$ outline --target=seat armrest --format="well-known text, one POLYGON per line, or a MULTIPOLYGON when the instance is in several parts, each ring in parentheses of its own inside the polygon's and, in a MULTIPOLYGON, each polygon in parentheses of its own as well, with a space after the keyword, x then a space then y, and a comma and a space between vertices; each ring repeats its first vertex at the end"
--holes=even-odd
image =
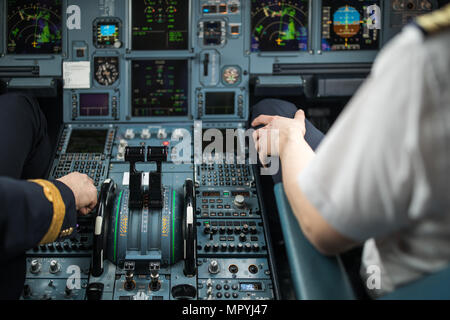
POLYGON ((283 185, 280 183, 275 186, 274 190, 281 223, 291 274, 292 281, 297 299, 304 300, 338 300, 355 299, 354 293, 342 263, 338 257, 326 257, 316 250, 305 237, 294 215, 284 192, 283 185))

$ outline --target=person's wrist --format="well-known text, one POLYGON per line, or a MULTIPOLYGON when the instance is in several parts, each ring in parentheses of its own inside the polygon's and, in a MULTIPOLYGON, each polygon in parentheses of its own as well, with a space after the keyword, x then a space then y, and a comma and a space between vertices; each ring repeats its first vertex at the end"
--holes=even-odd
POLYGON ((293 150, 295 150, 301 147, 302 143, 306 143, 302 134, 300 134, 297 132, 291 132, 284 140, 280 145, 280 157, 281 159, 288 156, 289 152, 293 150))

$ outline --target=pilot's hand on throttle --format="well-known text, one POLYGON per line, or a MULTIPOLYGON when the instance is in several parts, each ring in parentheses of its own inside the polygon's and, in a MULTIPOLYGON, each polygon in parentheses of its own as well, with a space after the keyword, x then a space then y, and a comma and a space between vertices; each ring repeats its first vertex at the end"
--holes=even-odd
POLYGON ((74 195, 76 204, 76 209, 83 215, 87 215, 96 207, 97 203, 97 190, 92 179, 86 175, 76 172, 65 176, 57 180, 68 186, 72 191, 74 195))
POLYGON ((257 127, 263 125, 265 126, 260 129, 256 130, 253 134, 256 149, 259 155, 260 160, 263 165, 268 165, 268 156, 278 156, 283 153, 285 147, 288 143, 289 139, 293 138, 297 139, 305 136, 306 132, 305 117, 303 110, 299 110, 295 115, 294 119, 277 116, 272 116, 262 115, 256 118, 252 123, 252 127, 257 127))

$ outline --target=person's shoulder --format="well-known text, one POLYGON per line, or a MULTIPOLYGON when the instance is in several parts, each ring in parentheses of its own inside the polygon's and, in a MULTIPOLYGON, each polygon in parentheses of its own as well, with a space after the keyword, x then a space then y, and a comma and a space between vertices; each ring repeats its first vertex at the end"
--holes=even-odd
POLYGON ((444 7, 438 10, 432 12, 418 17, 414 23, 423 34, 427 38, 431 37, 436 36, 450 30, 450 3, 444 7))

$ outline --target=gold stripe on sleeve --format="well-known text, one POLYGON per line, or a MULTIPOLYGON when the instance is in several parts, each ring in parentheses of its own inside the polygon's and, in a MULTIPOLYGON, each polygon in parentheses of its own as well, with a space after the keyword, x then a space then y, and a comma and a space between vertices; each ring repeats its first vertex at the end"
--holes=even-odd
POLYGON ((45 196, 49 202, 53 204, 53 217, 49 228, 46 234, 40 242, 40 244, 45 244, 53 242, 58 238, 61 229, 64 221, 66 208, 64 202, 60 193, 58 189, 55 185, 48 181, 44 180, 30 180, 30 182, 36 183, 42 187, 45 196))

